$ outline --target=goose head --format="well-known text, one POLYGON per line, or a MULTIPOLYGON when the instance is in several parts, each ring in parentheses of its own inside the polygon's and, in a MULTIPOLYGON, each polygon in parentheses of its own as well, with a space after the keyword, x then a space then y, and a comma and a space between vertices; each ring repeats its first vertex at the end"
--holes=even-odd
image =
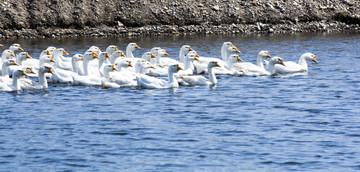
POLYGON ((31 59, 32 57, 26 52, 20 52, 18 55, 18 59, 22 61, 27 59, 31 59))
POLYGON ((115 65, 118 69, 130 67, 133 67, 131 61, 132 60, 127 59, 123 59, 125 60, 121 60, 118 64, 117 62, 115 65))
POLYGON ((216 61, 210 61, 208 64, 208 68, 219 67, 221 67, 219 63, 216 61))
POLYGON ((183 68, 178 64, 173 64, 175 65, 170 65, 168 71, 169 69, 169 74, 170 72, 175 73, 179 71, 179 70, 183 70, 183 68))
POLYGON ((237 47, 233 46, 229 47, 226 49, 226 50, 228 54, 237 53, 241 53, 238 49, 237 47))
POLYGON ((23 51, 25 51, 21 48, 20 44, 13 44, 8 48, 14 52, 18 50, 23 51))
POLYGON ((306 58, 304 59, 308 61, 312 61, 316 63, 317 63, 316 58, 315 60, 315 55, 311 53, 305 53, 301 56, 304 58, 306 58))
POLYGON ((84 55, 84 59, 83 60, 88 62, 89 61, 93 60, 99 57, 97 53, 94 51, 87 51, 84 55))
POLYGON ((185 53, 188 53, 189 51, 193 51, 193 50, 190 45, 183 45, 180 50, 181 51, 185 53))
POLYGON ((158 52, 158 56, 168 55, 167 56, 169 55, 166 51, 165 49, 160 49, 158 52))
POLYGON ((41 55, 41 60, 45 63, 50 63, 51 62, 55 63, 57 62, 53 59, 52 55, 43 55, 42 57, 41 55))
POLYGON ((15 57, 15 55, 12 50, 7 49, 3 51, 2 56, 3 60, 15 57))
POLYGON ((118 50, 114 52, 111 56, 112 58, 115 57, 115 58, 120 57, 126 57, 124 53, 122 52, 124 51, 118 50))
MULTIPOLYGON (((195 53, 191 53, 189 52, 185 57, 186 60, 189 61, 195 61, 193 60, 199 61, 199 57, 200 57, 197 53, 196 55, 196 51, 195 53)), ((195 51, 190 51, 193 52, 195 51)))
POLYGON ((51 66, 48 65, 44 65, 40 67, 39 72, 40 73, 50 73, 54 75, 56 74, 54 73, 51 66))
POLYGON ((229 62, 234 63, 241 61, 244 61, 238 56, 240 55, 234 54, 233 54, 229 56, 228 59, 229 62))
POLYGON ((99 55, 99 60, 104 61, 108 58, 110 58, 109 53, 107 52, 101 52, 99 55))
POLYGON ((274 63, 275 64, 279 64, 285 66, 285 65, 282 58, 277 56, 276 56, 272 58, 271 58, 270 62, 274 63))
POLYGON ((10 59, 5 61, 4 60, 3 65, 8 66, 15 66, 13 65, 18 66, 20 65, 14 60, 14 59, 10 59))
POLYGON ((130 50, 140 49, 140 47, 135 43, 129 43, 127 47, 128 48, 130 48, 130 50))
POLYGON ((74 59, 76 61, 82 61, 84 59, 84 55, 80 54, 76 54, 74 55, 73 55, 72 59, 74 59))
POLYGON ((32 67, 27 67, 23 68, 23 70, 27 73, 36 74, 32 67))
POLYGON ((160 47, 154 47, 149 51, 151 52, 156 55, 157 55, 158 51, 162 48, 160 47))
POLYGON ((97 54, 101 52, 99 47, 95 46, 91 46, 87 51, 93 51, 97 53, 97 54))
POLYGON ((56 50, 57 48, 53 46, 49 46, 49 48, 48 46, 46 50, 50 51, 49 52, 49 54, 47 55, 53 54, 56 50))
POLYGON ((112 55, 114 52, 119 50, 117 46, 113 45, 109 45, 106 49, 106 53, 107 51, 109 55, 112 55))
MULTIPOLYGON (((56 54, 57 55, 70 55, 64 50, 66 49, 60 48, 59 48, 55 50, 54 55, 56 54)), ((50 50, 49 52, 51 53, 50 50)))
POLYGON ((259 52, 258 55, 259 56, 265 59, 267 58, 271 58, 271 56, 270 56, 268 51, 265 51, 263 50, 259 52))
POLYGON ((116 65, 107 64, 105 65, 104 66, 104 70, 103 68, 104 72, 107 71, 105 72, 117 71, 118 69, 114 66, 116 65))
POLYGON ((18 78, 22 76, 27 76, 26 72, 24 71, 26 70, 19 69, 15 71, 14 70, 13 76, 17 77, 18 78))
POLYGON ((152 58, 154 58, 158 57, 151 52, 146 52, 142 55, 142 59, 144 59, 148 61, 152 58))

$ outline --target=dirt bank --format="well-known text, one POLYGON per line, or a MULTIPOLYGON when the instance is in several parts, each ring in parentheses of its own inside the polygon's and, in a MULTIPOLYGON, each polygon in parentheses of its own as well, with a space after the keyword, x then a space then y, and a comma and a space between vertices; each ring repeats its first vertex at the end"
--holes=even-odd
POLYGON ((127 35, 150 34, 187 34, 191 33, 210 34, 231 34, 254 33, 305 32, 317 32, 360 31, 360 0, 321 0, 317 1, 307 0, 283 1, 267 0, 194 0, 96 0, 25 0, 20 2, 16 0, 1 0, 0 9, 0 38, 21 37, 47 37, 70 36, 106 36, 123 34, 127 35))

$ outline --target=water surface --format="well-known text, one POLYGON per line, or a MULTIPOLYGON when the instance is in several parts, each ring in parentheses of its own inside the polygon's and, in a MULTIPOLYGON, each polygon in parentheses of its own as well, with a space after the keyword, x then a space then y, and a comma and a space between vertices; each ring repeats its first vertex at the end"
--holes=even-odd
POLYGON ((93 44, 104 50, 111 43, 123 50, 129 42, 137 42, 141 49, 134 52, 136 57, 156 46, 164 47, 171 57, 177 58, 180 47, 185 44, 189 44, 202 56, 220 56, 220 47, 224 41, 230 41, 240 49, 242 60, 255 63, 257 53, 261 50, 268 50, 272 56, 279 56, 286 60, 297 61, 302 53, 311 52, 317 56, 318 64, 309 63, 309 75, 285 77, 240 77, 218 76, 219 84, 215 87, 205 86, 155 90, 126 88, 102 90, 97 87, 75 87, 64 85, 50 85, 48 91, 29 91, 18 93, 0 93, 0 171, 326 171, 360 171, 360 69, 360 34, 278 34, 275 35, 146 37, 36 39, 16 40, 1 40, 2 44, 7 45, 17 42, 34 57, 38 56, 43 49, 50 45, 63 48, 72 55, 76 53, 82 53, 93 44))

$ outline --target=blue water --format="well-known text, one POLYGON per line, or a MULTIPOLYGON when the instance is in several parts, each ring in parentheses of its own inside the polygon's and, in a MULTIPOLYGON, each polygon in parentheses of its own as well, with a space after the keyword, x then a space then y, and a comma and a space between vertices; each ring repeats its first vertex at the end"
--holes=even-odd
POLYGON ((245 61, 255 62, 256 54, 261 50, 268 50, 272 56, 279 56, 286 60, 297 61, 302 53, 311 52, 316 55, 319 64, 309 63, 309 75, 282 77, 240 77, 218 76, 218 85, 214 87, 205 86, 155 90, 127 88, 104 90, 94 87, 88 87, 60 85, 50 85, 48 91, 29 91, 17 93, 0 93, 0 171, 356 171, 360 170, 360 34, 281 34, 277 35, 161 37, 49 39, 4 40, 0 42, 7 46, 12 43, 17 42, 34 57, 38 56, 41 50, 50 45, 62 47, 71 54, 83 52, 92 45, 97 45, 103 50, 110 44, 118 45, 121 50, 130 42, 137 42, 143 49, 135 51, 136 57, 155 46, 160 46, 166 49, 172 57, 176 57, 182 44, 189 44, 202 56, 220 56, 220 48, 223 41, 230 41, 242 51, 241 58, 245 61))

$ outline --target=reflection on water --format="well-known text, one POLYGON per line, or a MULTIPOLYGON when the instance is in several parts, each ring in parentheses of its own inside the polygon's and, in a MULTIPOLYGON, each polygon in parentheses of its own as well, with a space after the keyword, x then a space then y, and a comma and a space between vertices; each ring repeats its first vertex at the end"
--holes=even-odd
POLYGON ((70 38, 50 39, 0 40, 6 46, 17 42, 34 57, 38 56, 41 50, 50 45, 65 48, 70 55, 83 52, 92 45, 98 46, 103 50, 112 43, 124 51, 128 42, 136 42, 142 48, 133 53, 138 56, 156 46, 165 48, 171 57, 177 58, 180 47, 185 44, 189 44, 202 56, 220 56, 220 47, 224 41, 232 41, 242 52, 240 56, 245 61, 255 62, 257 53, 261 50, 268 50, 272 56, 279 56, 286 60, 297 61, 302 53, 311 52, 315 54, 319 64, 309 64, 309 74, 289 77, 240 77, 218 76, 218 85, 214 87, 201 86, 154 90, 127 88, 104 90, 93 87, 75 87, 64 85, 50 85, 48 91, 40 91, 13 93, 0 93, 0 171, 63 171, 67 170, 82 171, 223 171, 311 171, 327 169, 334 171, 352 171, 359 170, 360 154, 359 150, 360 140, 359 114, 360 94, 359 83, 360 34, 276 34, 272 35, 221 36, 217 35, 208 36, 200 35, 165 37, 70 38))

